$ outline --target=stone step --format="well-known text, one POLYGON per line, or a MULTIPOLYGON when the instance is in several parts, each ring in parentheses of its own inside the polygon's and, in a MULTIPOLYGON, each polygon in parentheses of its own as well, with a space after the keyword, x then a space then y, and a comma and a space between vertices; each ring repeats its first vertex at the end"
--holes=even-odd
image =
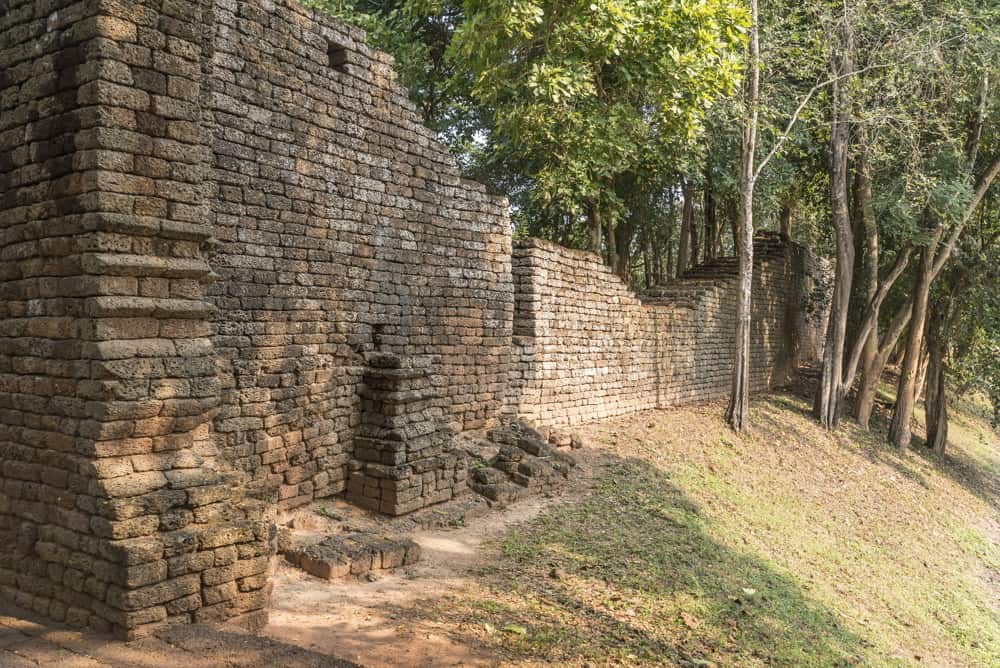
POLYGON ((315 537, 304 537, 289 533, 279 541, 279 549, 287 562, 316 577, 329 580, 364 575, 374 571, 388 571, 417 563, 421 556, 421 546, 409 538, 395 538, 363 533, 352 533, 339 536, 328 536, 316 541, 315 537))

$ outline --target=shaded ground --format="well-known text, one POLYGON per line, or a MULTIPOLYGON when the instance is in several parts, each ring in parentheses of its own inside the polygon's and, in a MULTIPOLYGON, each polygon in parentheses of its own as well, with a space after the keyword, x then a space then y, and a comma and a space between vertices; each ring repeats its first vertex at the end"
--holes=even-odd
POLYGON ((269 639, 200 625, 169 628, 155 637, 124 643, 90 633, 69 629, 0 603, 0 668, 167 668, 357 668, 355 664, 269 639))
POLYGON ((407 574, 333 587, 286 569, 279 571, 269 636, 322 651, 340 650, 344 657, 377 666, 469 665, 886 666, 997 666, 1000 647, 1000 599, 1000 520, 996 511, 1000 460, 997 438, 971 405, 954 418, 952 451, 944 459, 919 452, 896 453, 849 424, 831 435, 809 419, 804 399, 781 393, 753 404, 754 435, 737 439, 722 424, 722 405, 642 414, 583 428, 589 446, 579 453, 581 474, 560 499, 514 507, 513 514, 492 512, 450 529, 424 530, 414 535, 425 547, 425 562, 407 574))

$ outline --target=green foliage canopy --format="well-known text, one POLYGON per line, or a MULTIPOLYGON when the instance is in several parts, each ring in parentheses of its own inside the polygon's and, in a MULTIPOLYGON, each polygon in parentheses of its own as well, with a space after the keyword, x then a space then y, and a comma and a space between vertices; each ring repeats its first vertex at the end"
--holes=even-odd
POLYGON ((449 52, 451 59, 473 72, 473 97, 494 111, 493 140, 509 155, 532 167, 535 203, 576 216, 597 205, 611 221, 620 217, 625 205, 613 182, 624 174, 635 178, 675 170, 677 157, 698 138, 705 113, 717 97, 731 91, 742 67, 739 51, 747 23, 747 12, 733 0, 513 0, 464 0, 465 20, 454 35, 449 52))

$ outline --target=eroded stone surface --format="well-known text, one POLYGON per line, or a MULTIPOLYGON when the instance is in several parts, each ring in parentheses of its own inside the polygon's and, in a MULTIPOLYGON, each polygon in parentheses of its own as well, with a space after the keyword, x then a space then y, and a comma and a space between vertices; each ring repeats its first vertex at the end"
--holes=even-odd
MULTIPOLYGON (((480 466, 473 468, 469 486, 476 492, 496 502, 512 502, 523 496, 527 491, 536 492, 552 491, 566 479, 575 465, 575 461, 571 455, 546 442, 557 439, 549 429, 537 430, 526 422, 519 420, 510 424, 492 428, 487 435, 489 440, 499 446, 496 454, 480 466)), ((568 437, 561 440, 572 440, 568 437)))
MULTIPOLYGON (((735 337, 737 272, 734 258, 725 258, 694 270, 641 296, 634 293, 595 254, 566 249, 547 241, 526 238, 515 243, 513 265, 515 290, 514 353, 510 379, 516 414, 539 424, 559 427, 647 410, 725 398, 730 389, 735 337)), ((764 233, 755 238, 750 383, 754 393, 786 382, 799 365, 819 358, 829 295, 829 264, 777 235, 764 233)))
POLYGON ((290 534, 283 539, 282 553, 288 562, 317 577, 330 580, 352 576, 362 576, 372 571, 391 570, 416 563, 420 560, 421 553, 420 546, 410 538, 396 538, 357 532, 317 539, 290 534))

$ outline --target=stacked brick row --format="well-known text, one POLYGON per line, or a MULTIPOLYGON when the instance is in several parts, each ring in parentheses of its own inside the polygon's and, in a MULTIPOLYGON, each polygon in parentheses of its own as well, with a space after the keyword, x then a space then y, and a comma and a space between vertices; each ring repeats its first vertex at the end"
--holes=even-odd
POLYGON ((91 4, 44 6, 31 0, 6 3, 0 17, 0 475, 0 590, 6 597, 38 612, 85 623, 93 616, 93 598, 104 599, 109 579, 95 576, 90 564, 100 559, 101 538, 90 523, 99 498, 98 472, 77 441, 88 418, 86 402, 78 391, 90 382, 90 361, 81 339, 85 299, 98 291, 98 278, 86 276, 82 266, 83 240, 81 233, 87 213, 97 208, 95 157, 78 147, 76 132, 93 137, 99 124, 97 110, 81 108, 76 101, 89 77, 86 53, 98 44, 98 8, 91 4), (41 558, 34 549, 42 541, 74 558, 76 566, 41 558))
POLYGON ((218 307, 213 342, 221 360, 222 406, 214 428, 225 455, 255 479, 279 485, 282 509, 345 490, 354 432, 362 420, 358 390, 365 372, 364 354, 376 349, 431 357, 434 384, 442 390, 432 401, 435 418, 458 429, 477 428, 493 416, 505 399, 513 302, 510 274, 510 231, 504 204, 487 195, 481 185, 461 180, 453 159, 424 126, 391 71, 391 58, 364 46, 361 34, 294 2, 215 0, 210 6, 205 111, 212 134, 212 214, 219 246, 211 264, 221 279, 211 288, 211 301, 218 307))
MULTIPOLYGON (((566 424, 599 419, 655 408, 707 401, 727 396, 731 378, 736 315, 735 261, 726 261, 697 269, 640 299, 592 253, 565 249, 549 242, 532 239, 518 242, 513 254, 513 274, 515 286, 514 360, 511 366, 511 401, 517 413, 542 424, 566 424)), ((821 303, 812 316, 802 313, 807 280, 806 271, 821 273, 819 264, 805 265, 806 251, 773 236, 763 235, 756 240, 751 347, 751 380, 754 391, 785 381, 798 363, 820 348, 804 342, 820 336, 822 328, 813 321, 824 311, 821 303)))
POLYGON ((362 422, 354 441, 354 450, 347 492, 348 499, 360 506, 391 515, 398 515, 451 499, 466 486, 466 460, 463 453, 453 448, 451 427, 437 423, 430 409, 439 391, 431 383, 429 359, 404 358, 397 355, 377 353, 368 356, 369 364, 360 393, 362 400, 362 422))

